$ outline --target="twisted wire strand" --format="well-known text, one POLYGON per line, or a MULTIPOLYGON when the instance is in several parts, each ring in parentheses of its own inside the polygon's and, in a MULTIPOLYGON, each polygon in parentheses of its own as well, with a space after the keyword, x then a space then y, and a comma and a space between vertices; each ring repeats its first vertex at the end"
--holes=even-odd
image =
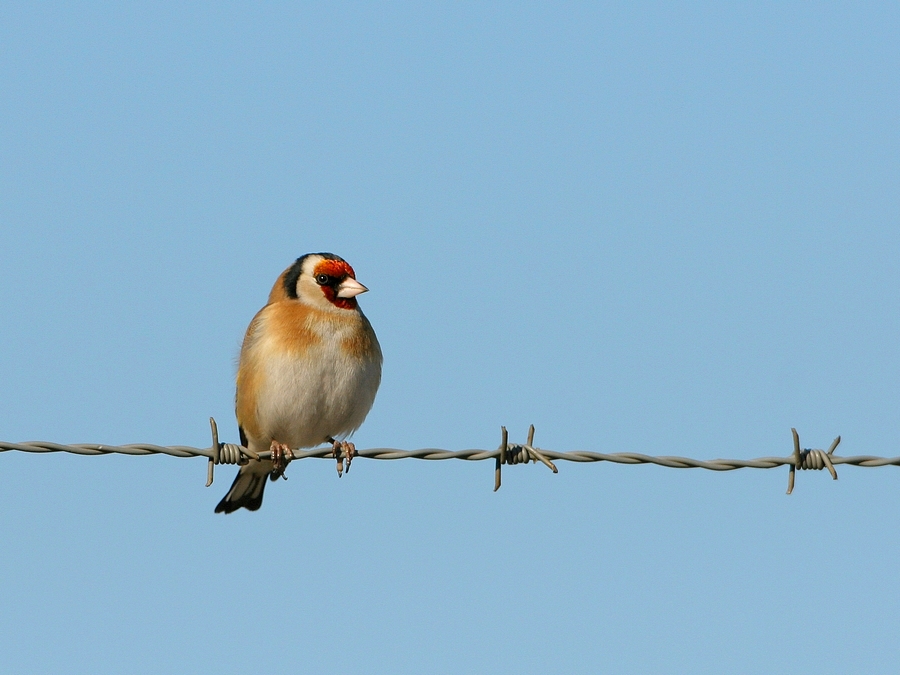
MULTIPOLYGON (((494 459, 496 463, 495 491, 500 485, 500 466, 533 462, 542 462, 555 473, 554 460, 580 463, 607 462, 632 465, 645 464, 684 469, 698 468, 714 471, 729 471, 746 468, 768 469, 784 466, 790 467, 788 494, 792 490, 795 470, 829 470, 833 478, 838 479, 834 466, 844 464, 865 467, 900 466, 900 457, 885 457, 869 455, 839 457, 833 454, 841 438, 836 438, 829 450, 800 449, 798 432, 792 429, 794 437, 794 454, 786 457, 763 457, 752 459, 718 459, 702 460, 677 456, 655 456, 631 452, 603 453, 580 450, 565 452, 542 449, 532 446, 534 430, 532 425, 527 444, 508 443, 506 429, 502 428, 501 446, 496 450, 470 449, 454 451, 435 448, 424 448, 411 451, 393 448, 376 448, 357 450, 355 456, 381 460, 418 459, 434 461, 452 459, 475 461, 494 459)), ((177 457, 203 457, 209 460, 208 485, 212 483, 212 468, 214 464, 244 464, 248 458, 270 459, 271 452, 255 453, 237 444, 219 443, 215 421, 210 419, 214 444, 208 448, 185 446, 162 446, 150 444, 111 445, 93 444, 65 444, 41 441, 15 443, 0 441, 0 452, 15 451, 34 453, 64 452, 82 455, 124 454, 137 456, 161 454, 177 457)), ((307 450, 293 450, 291 459, 326 458, 341 460, 343 452, 326 447, 307 450)))
MULTIPOLYGON (((653 456, 637 453, 601 453, 586 451, 561 452, 537 448, 540 452, 550 459, 580 463, 607 462, 623 464, 650 464, 671 468, 698 468, 716 471, 730 471, 745 468, 767 469, 793 465, 794 457, 764 457, 752 459, 723 459, 701 460, 676 456, 653 456)), ((16 443, 0 441, 0 451, 20 451, 32 453, 46 453, 63 452, 81 455, 94 455, 121 454, 137 456, 163 454, 175 457, 203 457, 209 459, 213 454, 212 448, 203 449, 189 446, 161 446, 149 444, 110 445, 80 444, 69 445, 51 442, 35 441, 16 443)), ((496 459, 500 450, 469 449, 456 451, 432 448, 424 448, 410 451, 392 448, 373 448, 356 451, 356 456, 381 460, 411 459, 434 460, 455 459, 469 461, 496 459)), ((885 457, 869 455, 854 456, 833 456, 830 461, 835 465, 845 464, 866 467, 900 466, 900 457, 885 457)), ((333 458, 332 448, 326 447, 309 450, 293 450, 293 459, 333 458)), ((237 450, 242 446, 222 443, 221 450, 232 449, 232 455, 227 458, 223 455, 218 464, 239 464, 237 450)), ((509 452, 527 448, 523 445, 510 444, 509 452)), ((528 463, 530 459, 520 459, 506 464, 528 463)), ((262 459, 268 459, 271 453, 263 452, 257 455, 262 459)), ((821 469, 823 466, 801 466, 800 469, 821 469)))
POLYGON ((69 445, 43 441, 33 441, 17 443, 4 442, 0 441, 0 452, 14 450, 33 453, 43 453, 64 452, 82 455, 95 455, 122 454, 139 456, 155 454, 163 454, 176 457, 210 457, 212 449, 203 449, 187 446, 161 446, 150 444, 131 444, 122 446, 94 444, 75 444, 69 445))

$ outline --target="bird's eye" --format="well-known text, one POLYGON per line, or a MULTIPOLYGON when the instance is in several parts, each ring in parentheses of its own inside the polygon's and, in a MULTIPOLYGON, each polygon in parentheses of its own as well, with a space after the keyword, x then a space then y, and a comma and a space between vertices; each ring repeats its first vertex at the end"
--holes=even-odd
POLYGON ((320 274, 316 276, 316 280, 319 285, 325 285, 329 283, 330 278, 328 275, 324 274, 320 274))

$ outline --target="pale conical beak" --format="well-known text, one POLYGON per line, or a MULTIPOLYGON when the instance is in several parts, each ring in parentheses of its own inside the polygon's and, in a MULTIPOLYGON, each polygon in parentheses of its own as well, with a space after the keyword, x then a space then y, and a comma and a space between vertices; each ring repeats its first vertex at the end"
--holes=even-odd
POLYGON ((346 299, 351 298, 368 291, 369 289, 351 277, 348 277, 337 286, 337 297, 346 299))

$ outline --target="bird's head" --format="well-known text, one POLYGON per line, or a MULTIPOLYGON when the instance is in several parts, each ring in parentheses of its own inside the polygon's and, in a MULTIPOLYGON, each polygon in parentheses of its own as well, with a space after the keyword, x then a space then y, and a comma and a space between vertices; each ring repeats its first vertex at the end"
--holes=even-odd
POLYGON ((356 280, 354 270, 345 260, 331 253, 313 253, 302 256, 283 274, 283 289, 289 299, 296 299, 323 308, 336 308, 344 310, 352 310, 357 308, 356 296, 369 290, 356 280))

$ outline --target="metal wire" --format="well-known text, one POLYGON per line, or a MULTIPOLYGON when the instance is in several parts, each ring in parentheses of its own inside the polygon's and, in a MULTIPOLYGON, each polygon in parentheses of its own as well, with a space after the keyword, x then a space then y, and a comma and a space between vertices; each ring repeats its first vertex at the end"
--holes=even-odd
MULTIPOLYGON (((900 466, 900 457, 858 456, 844 457, 833 455, 840 441, 839 435, 828 450, 800 449, 799 434, 792 428, 794 452, 788 457, 764 457, 753 459, 721 459, 703 460, 674 456, 653 456, 636 453, 601 453, 585 451, 561 452, 533 447, 534 429, 532 424, 526 444, 509 443, 506 427, 501 427, 501 445, 495 450, 472 449, 455 451, 427 448, 409 451, 391 448, 375 448, 356 451, 355 456, 383 460, 406 459, 440 460, 453 459, 472 461, 495 459, 495 492, 501 485, 501 466, 534 462, 541 462, 556 474, 558 470, 553 461, 592 462, 610 462, 622 464, 652 464, 669 468, 697 468, 715 471, 730 471, 745 468, 769 469, 782 466, 789 466, 788 495, 793 491, 796 470, 821 470, 827 468, 834 480, 838 480, 835 465, 844 464, 867 467, 900 466)), ((240 445, 219 442, 216 421, 211 418, 212 446, 204 449, 187 446, 162 446, 147 444, 132 444, 121 446, 89 444, 68 445, 41 441, 14 443, 0 441, 0 451, 19 451, 35 453, 65 452, 84 455, 126 454, 131 455, 163 454, 175 457, 204 457, 208 459, 207 487, 212 484, 214 464, 245 464, 249 459, 270 459, 270 451, 256 453, 240 445)), ((324 458, 336 459, 340 463, 345 457, 343 451, 328 446, 309 450, 293 450, 291 459, 324 458)))

